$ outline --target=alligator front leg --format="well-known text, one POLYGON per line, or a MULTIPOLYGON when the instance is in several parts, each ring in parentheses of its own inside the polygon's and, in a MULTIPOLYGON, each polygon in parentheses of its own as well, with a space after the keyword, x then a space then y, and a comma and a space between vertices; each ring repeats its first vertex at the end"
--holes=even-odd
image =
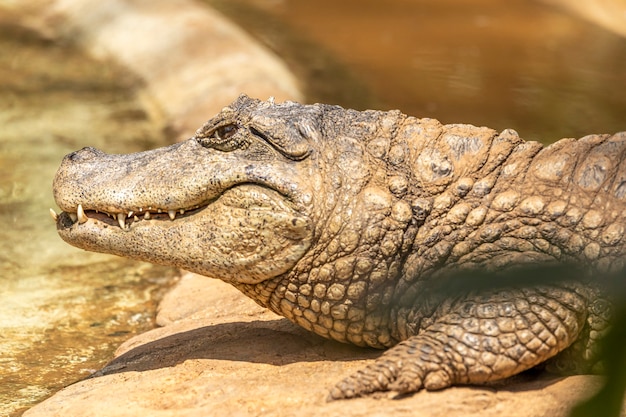
POLYGON ((582 331, 585 322, 587 306, 586 297, 574 288, 545 286, 537 288, 500 290, 465 297, 449 306, 442 307, 434 323, 416 335, 400 343, 386 352, 371 365, 343 380, 332 389, 329 399, 354 398, 378 391, 392 390, 401 393, 410 393, 421 389, 436 390, 456 384, 479 384, 508 377, 537 365, 554 356, 572 344, 582 331))

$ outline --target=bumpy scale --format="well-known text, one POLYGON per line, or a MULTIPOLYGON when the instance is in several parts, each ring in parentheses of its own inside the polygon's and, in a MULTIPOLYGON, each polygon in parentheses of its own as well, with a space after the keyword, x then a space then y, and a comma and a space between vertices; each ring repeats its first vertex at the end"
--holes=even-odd
POLYGON ((512 129, 500 132, 468 125, 443 125, 435 120, 409 117, 398 112, 352 111, 335 106, 264 102, 242 96, 199 129, 191 139, 162 149, 127 155, 109 155, 89 147, 66 156, 54 180, 54 196, 63 213, 53 213, 61 238, 78 247, 182 268, 229 282, 260 304, 321 336, 362 346, 390 348, 372 365, 339 383, 331 392, 331 399, 354 397, 382 390, 404 392, 491 381, 510 376, 549 360, 559 367, 585 372, 593 365, 595 340, 602 334, 610 313, 600 284, 587 279, 585 274, 567 280, 521 281, 477 289, 468 271, 498 271, 526 265, 573 263, 585 266, 579 270, 609 272, 623 268, 626 203, 626 133, 588 136, 579 140, 565 139, 545 148, 535 142, 524 142, 512 129), (462 284, 459 291, 440 291, 448 280, 462 284))

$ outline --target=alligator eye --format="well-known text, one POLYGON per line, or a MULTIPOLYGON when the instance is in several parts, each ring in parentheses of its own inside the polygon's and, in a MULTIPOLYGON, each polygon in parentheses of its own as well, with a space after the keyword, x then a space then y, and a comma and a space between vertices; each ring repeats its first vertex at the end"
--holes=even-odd
POLYGON ((214 133, 217 140, 223 141, 227 140, 233 136, 236 132, 238 128, 238 126, 234 124, 227 124, 229 125, 220 126, 214 133))
POLYGON ((229 123, 231 124, 226 124, 207 131, 207 133, 201 132, 196 136, 196 139, 203 147, 215 149, 226 152, 232 151, 240 147, 245 140, 245 138, 241 135, 236 135, 239 129, 239 125, 235 123, 229 123))

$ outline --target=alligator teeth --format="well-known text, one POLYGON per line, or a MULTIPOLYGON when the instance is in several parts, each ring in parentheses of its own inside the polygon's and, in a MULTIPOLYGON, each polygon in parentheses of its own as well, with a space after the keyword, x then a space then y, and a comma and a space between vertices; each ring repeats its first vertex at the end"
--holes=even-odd
POLYGON ((129 211, 127 216, 128 218, 132 217, 134 212, 133 211, 129 211))
POLYGON ((77 219, 80 224, 87 222, 88 218, 85 214, 85 213, 81 204, 79 204, 77 210, 77 219))
POLYGON ((174 210, 170 210, 169 209, 168 214, 171 220, 174 220, 176 216, 176 211, 174 210))
POLYGON ((125 215, 122 213, 118 213, 117 215, 117 219, 119 224, 122 229, 125 229, 126 225, 125 224, 125 215))
POLYGON ((179 212, 182 216, 185 212, 185 210, 184 209, 180 209, 179 212))
POLYGON ((55 224, 58 218, 58 216, 56 212, 51 208, 49 210, 50 215, 55 222, 55 224))
POLYGON ((150 212, 148 211, 146 211, 144 215, 144 219, 147 220, 151 219, 150 218, 150 212))
POLYGON ((78 220, 77 214, 75 213, 68 213, 72 221, 75 222, 78 220))

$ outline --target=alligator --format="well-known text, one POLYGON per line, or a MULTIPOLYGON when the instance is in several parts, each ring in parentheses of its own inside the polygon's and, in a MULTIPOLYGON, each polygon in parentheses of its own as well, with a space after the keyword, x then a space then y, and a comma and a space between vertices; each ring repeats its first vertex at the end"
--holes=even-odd
POLYGON ((330 390, 329 399, 351 398, 383 391, 405 394, 423 389, 436 390, 459 384, 482 384, 500 380, 540 365, 583 372, 596 369, 597 340, 607 329, 612 307, 605 287, 594 280, 594 274, 620 270, 624 266, 626 214, 626 132, 561 140, 549 146, 521 139, 514 130, 497 131, 465 124, 442 124, 435 119, 410 117, 398 111, 357 111, 331 105, 256 100, 243 95, 202 126, 191 139, 158 149, 125 155, 112 155, 90 147, 66 155, 53 181, 54 197, 62 213, 52 212, 60 238, 79 248, 177 267, 228 282, 261 305, 324 338, 387 350, 367 367, 344 379, 330 390), (557 265, 573 263, 581 276, 564 280, 522 280, 475 291, 470 271, 507 271, 527 265, 557 265), (468 284, 452 294, 437 290, 456 279, 468 284))

